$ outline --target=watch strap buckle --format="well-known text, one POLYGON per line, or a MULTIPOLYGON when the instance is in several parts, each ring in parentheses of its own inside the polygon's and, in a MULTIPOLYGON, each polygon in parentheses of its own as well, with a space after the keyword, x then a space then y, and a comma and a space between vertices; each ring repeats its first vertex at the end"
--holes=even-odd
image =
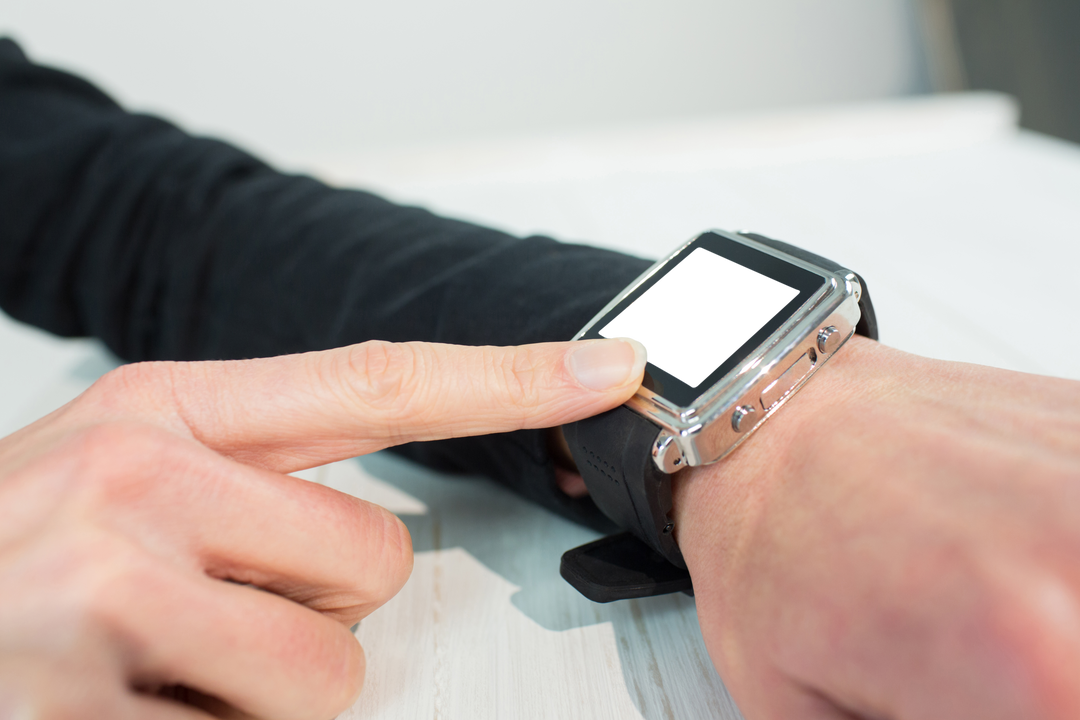
POLYGON ((693 595, 692 582, 688 571, 673 564, 647 544, 630 533, 626 532, 606 537, 572 549, 563 554, 560 566, 560 575, 586 598, 600 603, 681 592, 693 595))

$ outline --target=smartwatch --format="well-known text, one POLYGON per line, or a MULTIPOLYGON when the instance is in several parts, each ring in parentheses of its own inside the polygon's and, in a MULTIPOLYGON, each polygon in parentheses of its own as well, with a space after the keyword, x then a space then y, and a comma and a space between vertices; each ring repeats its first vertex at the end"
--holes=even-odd
POLYGON ((648 349, 648 361, 642 386, 622 407, 562 427, 569 447, 594 502, 623 532, 568 551, 562 557, 561 575, 587 598, 601 602, 681 591, 692 593, 691 581, 674 535, 670 475, 684 468, 717 462, 746 440, 834 355, 855 332, 877 340, 877 323, 865 282, 859 275, 833 262, 780 241, 747 232, 707 231, 679 247, 624 289, 574 336, 574 340, 625 337, 637 339, 648 349))

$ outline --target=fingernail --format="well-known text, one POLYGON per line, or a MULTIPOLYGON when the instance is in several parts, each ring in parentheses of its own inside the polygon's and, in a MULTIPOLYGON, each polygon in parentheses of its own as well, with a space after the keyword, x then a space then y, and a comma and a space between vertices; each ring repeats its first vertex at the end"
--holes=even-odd
POLYGON ((601 391, 620 386, 641 375, 646 363, 646 350, 642 344, 629 338, 583 341, 570 354, 567 361, 570 371, 580 384, 589 389, 596 391, 601 391))

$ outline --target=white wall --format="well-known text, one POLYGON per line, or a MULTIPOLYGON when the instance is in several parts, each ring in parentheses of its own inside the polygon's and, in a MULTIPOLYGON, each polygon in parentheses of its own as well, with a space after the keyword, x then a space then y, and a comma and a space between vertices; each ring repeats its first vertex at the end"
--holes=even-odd
POLYGON ((882 97, 925 90, 909 0, 437 0, 304 0, 187 0, 180 2, 133 0, 1 0, 0 32, 13 35, 38 59, 80 71, 106 87, 129 106, 167 114, 195 130, 225 135, 279 159, 300 160, 345 148, 352 149, 711 113, 725 110, 882 97))

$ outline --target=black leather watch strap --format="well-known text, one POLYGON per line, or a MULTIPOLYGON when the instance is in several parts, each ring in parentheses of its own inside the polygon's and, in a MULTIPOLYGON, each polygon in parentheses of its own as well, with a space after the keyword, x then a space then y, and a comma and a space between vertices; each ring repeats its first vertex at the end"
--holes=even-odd
POLYGON ((673 534, 671 478, 657 467, 651 458, 651 446, 661 429, 624 405, 596 416, 564 426, 563 430, 572 454, 597 506, 619 526, 630 531, 604 538, 568 551, 562 557, 560 574, 588 599, 601 602, 693 590, 690 577, 673 534))
POLYGON ((674 522, 670 516, 672 505, 670 476, 662 472, 652 460, 651 447, 661 429, 625 406, 620 406, 602 414, 565 426, 564 435, 593 500, 601 510, 619 526, 631 532, 676 566, 686 567, 673 536, 674 522))

